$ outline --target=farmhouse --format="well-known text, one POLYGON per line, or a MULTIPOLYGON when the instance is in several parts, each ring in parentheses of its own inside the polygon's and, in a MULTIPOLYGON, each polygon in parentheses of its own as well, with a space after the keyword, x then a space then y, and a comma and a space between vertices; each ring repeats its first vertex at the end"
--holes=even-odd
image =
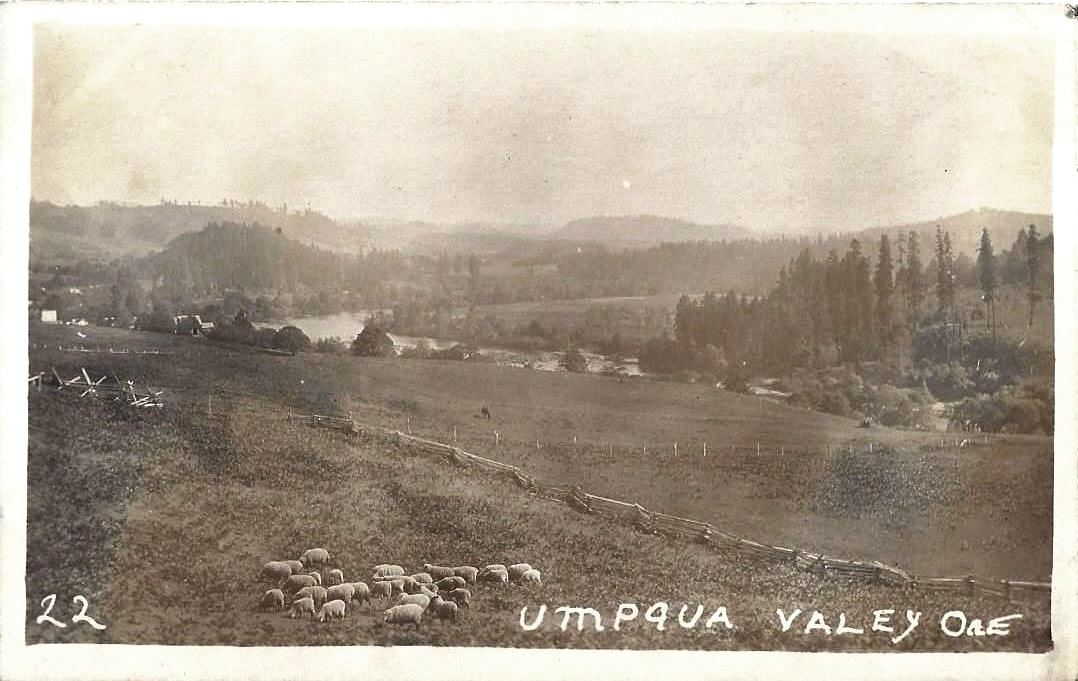
POLYGON ((58 324, 57 314, 57 310, 50 310, 42 309, 40 315, 40 321, 43 323, 54 324, 58 324))
POLYGON ((175 326, 175 333, 182 335, 199 335, 205 326, 199 315, 181 315, 174 318, 175 326))

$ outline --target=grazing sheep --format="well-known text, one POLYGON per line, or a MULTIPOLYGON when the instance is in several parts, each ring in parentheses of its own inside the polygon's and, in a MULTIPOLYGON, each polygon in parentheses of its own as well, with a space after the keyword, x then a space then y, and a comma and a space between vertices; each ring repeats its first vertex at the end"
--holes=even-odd
POLYGON ((328 619, 344 619, 346 608, 346 602, 342 600, 334 600, 325 602, 318 613, 317 618, 319 622, 324 622, 328 619))
POLYGON ((438 591, 437 586, 432 584, 428 585, 420 584, 419 587, 418 593, 425 595, 433 599, 437 595, 438 591))
POLYGON ((486 574, 491 572, 500 570, 506 572, 507 568, 504 564, 490 564, 485 566, 480 570, 480 574, 486 574))
POLYGON ((313 577, 316 581, 317 585, 322 586, 322 578, 320 573, 316 571, 312 571, 307 574, 313 577))
POLYGON ((371 598, 388 599, 393 595, 392 583, 387 581, 374 582, 370 587, 369 592, 371 598))
POLYGON ((312 548, 304 552, 299 559, 303 566, 318 565, 324 565, 330 562, 330 554, 325 548, 312 548))
POLYGON ((414 624, 417 630, 420 628, 423 614, 423 608, 416 604, 403 604, 394 606, 385 610, 383 614, 385 623, 403 625, 410 624, 414 624))
POLYGON ((288 615, 291 619, 309 614, 313 618, 316 613, 313 599, 308 597, 293 602, 288 615))
POLYGON ((391 564, 381 564, 374 567, 373 578, 376 578, 390 576, 395 577, 404 576, 405 572, 402 566, 391 564))
POLYGON ((431 574, 424 572, 411 575, 412 579, 421 584, 429 584, 433 583, 433 579, 431 574))
POLYGON ((330 586, 326 591, 325 601, 329 601, 337 599, 345 601, 347 603, 353 600, 355 593, 355 587, 350 583, 344 583, 330 586))
POLYGON ((399 578, 388 581, 391 585, 393 595, 397 595, 404 592, 404 580, 399 578))
POLYGON ((500 583, 504 584, 508 583, 508 572, 505 570, 492 570, 479 576, 477 581, 500 583))
POLYGON ((318 608, 327 600, 327 589, 321 586, 308 586, 300 589, 293 597, 293 601, 307 597, 311 597, 315 603, 315 607, 318 608))
POLYGON ((454 574, 465 579, 467 583, 472 584, 476 582, 478 572, 477 568, 469 566, 453 567, 454 574))
POLYGON ((353 587, 354 591, 353 599, 361 604, 365 603, 369 605, 371 604, 371 589, 365 582, 355 582, 350 584, 353 587))
POLYGON ((433 579, 437 580, 453 576, 455 575, 453 568, 432 565, 426 562, 423 566, 423 571, 429 573, 433 579))
POLYGON ((405 593, 412 594, 418 593, 420 589, 420 583, 411 577, 406 576, 399 579, 404 583, 402 588, 405 593))
POLYGON ((439 596, 430 602, 428 610, 435 619, 445 620, 455 622, 459 620, 460 612, 458 605, 455 602, 442 600, 439 596))
POLYGON ((463 577, 451 576, 440 580, 435 584, 438 586, 440 591, 444 591, 464 587, 467 583, 463 577))
POLYGON ((423 594, 401 594, 394 603, 400 605, 412 603, 421 606, 425 611, 432 600, 429 597, 423 594))
POLYGON ((541 584, 541 575, 539 570, 535 569, 530 569, 523 573, 520 578, 520 584, 541 584))
POLYGON ((286 593, 294 593, 302 588, 309 586, 316 586, 318 585, 314 577, 310 575, 291 575, 282 583, 281 588, 286 593))
POLYGON ((508 567, 507 570, 510 581, 518 581, 525 572, 532 569, 532 566, 526 563, 518 563, 508 567))
POLYGON ((325 585, 330 586, 340 585, 344 583, 344 578, 342 570, 338 569, 331 569, 327 574, 325 585))
POLYGON ((456 588, 445 594, 445 600, 452 601, 456 603, 461 608, 469 608, 471 592, 467 589, 463 588, 456 588))
POLYGON ((266 591, 263 595, 260 601, 260 609, 265 610, 279 610, 283 608, 285 602, 284 595, 281 589, 274 588, 266 591))
POLYGON ((285 579, 291 575, 293 571, 290 565, 283 561, 270 561, 263 566, 262 573, 262 577, 273 582, 279 582, 285 579))
POLYGON ((304 569, 304 565, 301 561, 292 559, 293 560, 289 560, 279 561, 290 565, 292 574, 298 574, 302 573, 304 569))

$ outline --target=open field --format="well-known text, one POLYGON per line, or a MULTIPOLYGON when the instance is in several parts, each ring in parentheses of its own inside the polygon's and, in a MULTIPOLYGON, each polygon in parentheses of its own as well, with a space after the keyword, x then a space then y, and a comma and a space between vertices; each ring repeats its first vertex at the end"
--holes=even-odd
POLYGON ((285 421, 288 411, 347 414, 374 426, 405 429, 448 442, 455 428, 462 448, 518 465, 540 478, 643 504, 654 510, 697 518, 750 538, 851 558, 878 559, 919 574, 1048 580, 1051 562, 1051 442, 1046 438, 993 438, 992 445, 934 451, 937 435, 857 427, 852 421, 689 385, 547 373, 477 364, 319 356, 274 357, 186 338, 91 328, 31 327, 30 370, 114 372, 166 390, 164 410, 135 410, 48 389, 30 394, 28 640, 104 640, 118 642, 266 645, 373 643, 382 644, 819 649, 893 647, 883 636, 845 637, 777 631, 775 608, 822 609, 864 622, 875 608, 922 609, 926 623, 897 649, 1042 649, 1050 643, 1047 601, 1018 605, 996 599, 831 580, 646 535, 525 494, 502 480, 485 478, 403 450, 380 436, 354 438, 285 421), (310 546, 327 546, 349 579, 365 579, 375 563, 396 562, 417 570, 424 561, 446 564, 529 561, 544 570, 541 590, 477 586, 471 612, 460 626, 434 625, 417 633, 382 627, 363 606, 342 624, 321 626, 256 611, 259 567, 269 559, 294 557, 310 546), (737 629, 657 631, 639 621, 620 633, 521 631, 517 619, 523 605, 591 605, 611 617, 620 602, 705 604, 705 616, 725 604, 737 629), (94 616, 110 625, 106 631, 46 629, 33 624, 42 595, 85 593, 94 616), (1025 612, 1012 636, 1000 639, 947 638, 934 624, 952 608, 983 618, 1025 612), (55 344, 162 349, 175 355, 114 355, 58 352, 55 344), (485 403, 494 420, 475 418, 485 403))

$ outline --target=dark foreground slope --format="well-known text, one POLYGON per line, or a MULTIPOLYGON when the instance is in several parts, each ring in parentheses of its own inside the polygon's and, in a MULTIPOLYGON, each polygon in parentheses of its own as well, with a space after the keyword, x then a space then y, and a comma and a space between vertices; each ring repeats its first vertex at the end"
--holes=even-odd
MULTIPOLYGON (((194 345, 188 340, 141 335, 127 337, 128 345, 155 343, 180 353, 164 357, 59 354, 45 334, 31 341, 51 348, 31 348, 31 367, 55 365, 64 373, 79 364, 168 387, 166 409, 136 411, 47 389, 30 395, 28 570, 28 639, 240 645, 387 644, 709 648, 1042 650, 1050 640, 1047 602, 1011 604, 1001 599, 919 591, 820 578, 773 563, 757 563, 640 533, 526 494, 511 485, 401 450, 392 440, 375 435, 354 438, 286 421, 287 410, 339 407, 386 426, 395 410, 433 419, 437 403, 448 415, 431 429, 444 428, 459 407, 461 423, 473 410, 438 378, 445 365, 416 362, 361 363, 349 358, 277 358, 194 345), (376 563, 397 562, 417 571, 424 561, 447 564, 528 561, 543 569, 544 585, 539 588, 476 586, 471 611, 459 625, 435 625, 416 632, 384 628, 364 605, 342 623, 319 625, 257 610, 259 566, 267 560, 294 556, 310 546, 327 546, 348 579, 366 579, 376 563), (868 627, 875 609, 914 610, 923 611, 922 625, 896 647, 881 634, 834 636, 802 630, 813 608, 821 609, 832 628, 843 611, 850 626, 868 627), (521 607, 542 605, 593 606, 606 617, 606 632, 561 632, 552 613, 538 632, 524 632, 519 625, 521 607), (946 637, 939 631, 939 618, 950 609, 985 618, 1023 612, 1007 638, 946 637), (102 633, 81 627, 58 630, 33 624, 41 597, 58 593, 56 613, 69 615, 71 594, 83 593, 91 603, 89 613, 109 625, 102 633), (640 618, 616 633, 608 628, 620 602, 647 606, 661 600, 673 608, 664 633, 640 618), (684 630, 675 620, 682 603, 706 611, 696 627, 684 630), (779 632, 777 609, 805 611, 791 632, 779 632), (717 607, 726 606, 734 630, 703 626, 717 607), (346 390, 348 366, 357 366, 365 381, 346 390)), ((491 406, 498 419, 517 408, 508 398, 491 406)), ((882 525, 887 510, 863 511, 867 521, 882 525)), ((636 476, 646 482, 664 473, 655 465, 636 476)), ((517 455, 542 468, 541 451, 517 455)), ((499 369, 494 375, 533 377, 535 373, 499 369)), ((951 552, 955 546, 925 546, 925 554, 951 552)), ((458 382, 476 367, 453 365, 458 382)), ((581 428, 579 439, 601 430, 595 423, 581 428)), ((971 547, 987 539, 970 536, 971 547)))

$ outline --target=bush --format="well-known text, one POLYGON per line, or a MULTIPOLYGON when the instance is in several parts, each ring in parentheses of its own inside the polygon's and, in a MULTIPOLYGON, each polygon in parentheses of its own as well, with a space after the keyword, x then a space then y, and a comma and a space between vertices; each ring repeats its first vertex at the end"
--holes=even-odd
POLYGON ((345 348, 344 342, 339 337, 328 337, 326 338, 320 338, 314 345, 314 351, 319 353, 332 354, 338 354, 344 352, 345 348))
POLYGON ((309 338, 302 330, 295 326, 285 326, 275 333, 272 339, 272 348, 283 350, 293 353, 306 350, 310 347, 311 343, 309 338))
POLYGON ((563 370, 574 373, 587 373, 587 363, 586 359, 577 348, 570 348, 562 354, 559 364, 563 370))
POLYGON ((353 341, 351 347, 352 354, 359 356, 376 357, 391 356, 395 355, 394 343, 387 333, 379 326, 372 324, 367 324, 362 331, 353 341))

